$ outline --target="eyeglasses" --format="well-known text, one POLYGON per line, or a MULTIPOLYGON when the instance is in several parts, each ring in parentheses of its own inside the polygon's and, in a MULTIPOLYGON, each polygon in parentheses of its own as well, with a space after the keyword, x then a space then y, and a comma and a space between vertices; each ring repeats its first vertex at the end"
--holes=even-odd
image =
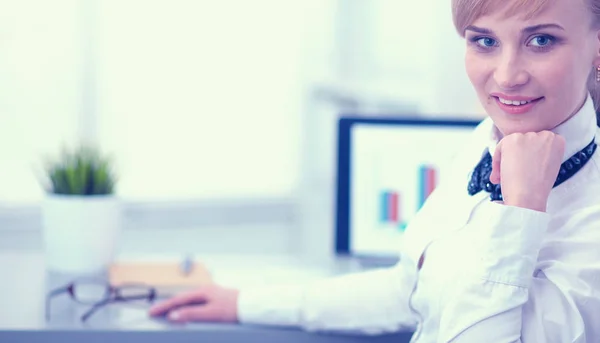
POLYGON ((141 284, 129 284, 116 287, 106 283, 95 280, 82 279, 70 283, 64 286, 51 291, 47 296, 46 301, 46 320, 50 320, 51 310, 51 300, 55 297, 61 294, 66 293, 77 303, 91 306, 91 308, 80 317, 81 321, 84 322, 100 308, 111 303, 119 302, 136 303, 140 302, 145 303, 151 303, 156 299, 157 295, 155 288, 141 284))

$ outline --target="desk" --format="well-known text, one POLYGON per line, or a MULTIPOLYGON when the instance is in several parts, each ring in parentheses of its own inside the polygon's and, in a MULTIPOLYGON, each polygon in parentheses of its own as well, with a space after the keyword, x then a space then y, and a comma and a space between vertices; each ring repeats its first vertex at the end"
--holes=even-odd
POLYGON ((82 343, 103 343, 107 342, 114 343, 161 343, 165 342, 172 343, 196 343, 200 342, 221 343, 253 342, 268 343, 304 343, 308 342, 315 343, 400 343, 409 342, 411 335, 407 333, 403 334, 372 337, 354 337, 350 336, 313 334, 295 331, 287 331, 275 329, 226 328, 190 331, 152 332, 142 331, 126 331, 122 332, 108 331, 100 331, 96 332, 88 331, 50 331, 0 332, 0 341, 15 343, 45 343, 49 342, 82 343))
MULTIPOLYGON (((362 342, 409 342, 410 333, 372 337, 308 333, 300 330, 224 324, 190 324, 182 326, 174 326, 161 319, 148 318, 145 308, 134 308, 123 305, 109 305, 92 316, 87 324, 80 323, 79 317, 88 307, 75 304, 66 297, 54 299, 52 305, 53 313, 52 320, 47 322, 44 317, 46 292, 65 283, 70 279, 70 275, 61 275, 46 271, 42 252, 36 251, 25 251, 2 249, 0 253, 0 331, 0 342, 106 342, 116 343, 125 342, 268 342, 321 342, 325 343, 362 342)), ((335 259, 326 263, 308 263, 292 256, 226 255, 198 256, 211 270, 216 281, 226 286, 255 285, 279 280, 283 277, 300 282, 362 269, 356 262, 348 259, 335 259)), ((154 255, 143 256, 137 255, 138 259, 159 258, 154 255)))

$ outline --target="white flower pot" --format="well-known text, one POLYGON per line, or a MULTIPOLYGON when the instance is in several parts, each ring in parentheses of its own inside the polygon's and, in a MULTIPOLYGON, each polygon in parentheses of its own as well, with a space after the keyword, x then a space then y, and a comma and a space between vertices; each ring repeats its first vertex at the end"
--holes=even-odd
POLYGON ((42 206, 43 231, 46 265, 49 270, 68 273, 85 274, 93 274, 105 271, 113 261, 117 248, 117 243, 121 228, 121 208, 118 199, 113 196, 88 196, 48 195, 42 206))

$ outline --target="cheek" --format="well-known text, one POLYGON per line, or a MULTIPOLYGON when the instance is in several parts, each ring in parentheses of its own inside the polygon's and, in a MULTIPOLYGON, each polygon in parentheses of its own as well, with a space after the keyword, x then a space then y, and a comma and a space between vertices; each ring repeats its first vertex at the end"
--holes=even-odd
POLYGON ((565 90, 571 89, 573 74, 569 72, 569 68, 557 68, 557 64, 553 64, 546 67, 540 66, 532 71, 533 76, 544 89, 544 92, 549 93, 549 95, 570 95, 565 94, 565 90))
POLYGON ((545 92, 557 99, 568 99, 579 98, 578 95, 585 91, 587 87, 587 79, 589 75, 589 69, 582 68, 582 64, 578 63, 578 59, 574 56, 564 55, 560 55, 543 63, 532 64, 533 68, 531 71, 532 76, 538 81, 537 83, 543 88, 545 92))

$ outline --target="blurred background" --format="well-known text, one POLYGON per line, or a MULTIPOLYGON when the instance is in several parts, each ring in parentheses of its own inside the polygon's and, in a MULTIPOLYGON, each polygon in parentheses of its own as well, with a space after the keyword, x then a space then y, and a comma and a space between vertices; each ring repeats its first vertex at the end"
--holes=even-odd
POLYGON ((124 204, 122 249, 157 252, 170 250, 212 252, 276 253, 295 252, 326 255, 332 253, 337 118, 345 112, 364 116, 396 116, 438 118, 484 118, 463 68, 463 43, 452 27, 450 1, 346 0, 149 0, 24 0, 16 1, 0 0, 0 230, 3 246, 40 247, 40 203, 45 196, 35 171, 44 156, 58 152, 62 146, 90 141, 115 157, 119 180, 117 194, 124 204))

